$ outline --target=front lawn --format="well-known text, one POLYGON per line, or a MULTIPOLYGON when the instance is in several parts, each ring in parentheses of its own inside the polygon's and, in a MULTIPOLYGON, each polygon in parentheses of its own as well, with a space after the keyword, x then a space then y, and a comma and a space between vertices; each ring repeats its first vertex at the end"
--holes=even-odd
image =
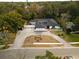
POLYGON ((4 45, 5 43, 9 44, 13 44, 14 40, 15 40, 16 34, 14 33, 8 33, 7 38, 8 39, 0 39, 0 45, 4 45))
POLYGON ((50 32, 53 33, 59 36, 68 42, 79 42, 79 34, 69 34, 69 35, 65 33, 62 31, 55 31, 54 29, 50 32))
POLYGON ((65 40, 71 42, 79 42, 79 34, 69 34, 71 35, 66 35, 65 40))
POLYGON ((8 39, 0 39, 0 49, 5 49, 11 46, 8 45, 13 44, 14 40, 15 40, 16 34, 14 33, 8 33, 8 39))

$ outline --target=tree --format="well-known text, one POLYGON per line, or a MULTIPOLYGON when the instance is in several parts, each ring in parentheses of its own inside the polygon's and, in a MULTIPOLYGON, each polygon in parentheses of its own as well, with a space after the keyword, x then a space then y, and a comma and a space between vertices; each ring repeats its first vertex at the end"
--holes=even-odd
POLYGON ((8 13, 4 15, 0 15, 0 31, 1 35, 0 39, 2 39, 5 46, 6 47, 8 47, 8 44, 10 40, 11 39, 8 37, 11 37, 7 35, 10 33, 15 33, 16 35, 16 31, 17 32, 19 27, 22 28, 24 24, 25 21, 21 18, 21 14, 20 16, 19 14, 14 12, 9 12, 11 13, 8 13))
POLYGON ((68 9, 70 16, 71 14, 71 18, 72 20, 75 19, 78 15, 79 17, 79 4, 76 2, 70 2, 70 4, 68 4, 68 9))
POLYGON ((22 28, 24 24, 25 21, 23 20, 21 15, 16 12, 12 12, 8 13, 6 17, 7 17, 5 20, 12 26, 9 26, 13 28, 10 28, 11 31, 16 32, 18 31, 18 28, 22 28), (7 20, 8 20, 9 21, 7 21, 7 20))

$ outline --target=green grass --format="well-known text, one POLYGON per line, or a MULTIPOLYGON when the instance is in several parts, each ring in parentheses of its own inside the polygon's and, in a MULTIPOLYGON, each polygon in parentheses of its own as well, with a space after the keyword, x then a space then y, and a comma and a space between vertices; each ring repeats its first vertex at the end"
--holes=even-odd
POLYGON ((79 42, 79 34, 70 34, 68 35, 62 31, 56 31, 52 30, 51 32, 57 35, 60 35, 60 37, 64 39, 65 41, 70 42, 79 42), (62 33, 64 35, 61 35, 62 33))
POLYGON ((79 34, 69 34, 71 35, 66 35, 65 40, 71 42, 79 42, 79 34))
POLYGON ((0 45, 4 45, 7 41, 8 44, 12 44, 14 42, 16 34, 14 33, 8 33, 7 39, 0 39, 0 45))
POLYGON ((16 34, 14 33, 9 33, 8 35, 8 39, 4 40, 5 39, 0 39, 0 49, 6 49, 10 46, 5 46, 9 44, 13 44, 13 43, 15 39, 16 34))
POLYGON ((79 47, 79 44, 70 44, 75 47, 79 47))

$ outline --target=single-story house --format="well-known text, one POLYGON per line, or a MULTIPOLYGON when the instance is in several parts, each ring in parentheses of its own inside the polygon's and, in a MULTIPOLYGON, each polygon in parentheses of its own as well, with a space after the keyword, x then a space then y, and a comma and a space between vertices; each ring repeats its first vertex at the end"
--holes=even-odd
POLYGON ((35 28, 49 28, 47 27, 54 28, 60 28, 59 24, 53 19, 33 19, 35 20, 31 20, 29 23, 29 24, 34 25, 35 25, 35 28))
POLYGON ((67 30, 70 30, 72 34, 73 33, 79 33, 79 25, 77 24, 72 23, 74 22, 68 22, 66 25, 67 30))
POLYGON ((73 29, 73 33, 78 34, 79 34, 79 25, 74 25, 76 26, 72 27, 73 29))

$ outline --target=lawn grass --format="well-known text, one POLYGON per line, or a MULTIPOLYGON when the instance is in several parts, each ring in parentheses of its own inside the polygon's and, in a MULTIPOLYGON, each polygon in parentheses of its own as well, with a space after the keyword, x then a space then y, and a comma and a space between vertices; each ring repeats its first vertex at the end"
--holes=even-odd
POLYGON ((79 34, 74 34, 66 35, 65 33, 65 40, 71 42, 79 42, 79 34))
POLYGON ((13 44, 13 43, 15 39, 16 35, 15 33, 8 33, 8 39, 2 39, 0 42, 0 49, 5 49, 11 47, 9 46, 5 46, 9 44, 13 44))
POLYGON ((16 34, 14 33, 10 33, 9 35, 8 44, 13 44, 14 40, 15 40, 16 34))
POLYGON ((15 40, 16 34, 14 33, 8 33, 7 38, 8 39, 2 39, 2 40, 1 44, 4 45, 5 43, 9 44, 13 44, 14 40, 15 40))
POLYGON ((70 44, 75 47, 79 47, 79 44, 70 44))
POLYGON ((52 30, 51 32, 57 35, 58 35, 66 41, 69 42, 79 42, 79 34, 66 34, 65 32, 61 31, 56 31, 52 30), (64 35, 61 35, 62 34, 64 35))

